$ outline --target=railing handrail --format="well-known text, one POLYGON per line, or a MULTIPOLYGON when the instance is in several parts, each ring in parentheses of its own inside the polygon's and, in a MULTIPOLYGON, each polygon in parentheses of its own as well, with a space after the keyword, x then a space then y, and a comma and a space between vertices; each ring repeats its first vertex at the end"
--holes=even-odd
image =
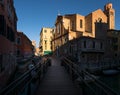
POLYGON ((106 88, 108 89, 106 90, 112 91, 113 94, 118 95, 118 93, 116 92, 111 88, 104 83, 99 80, 98 80, 92 76, 86 71, 82 71, 92 78, 103 87, 106 88))
MULTIPOLYGON (((98 87, 99 86, 106 94, 108 94, 108 91, 111 91, 109 93, 111 92, 113 95, 120 95, 119 94, 109 87, 104 83, 99 80, 98 80, 92 76, 91 75, 90 73, 88 73, 87 71, 83 70, 82 71, 84 74, 87 74, 89 77, 93 78, 96 81, 98 87), (105 89, 104 89, 105 88, 105 89)), ((78 76, 83 82, 86 83, 82 78, 80 74, 81 71, 80 70, 76 70, 76 68, 73 68, 74 66, 80 67, 76 64, 67 58, 65 57, 63 57, 66 61, 68 61, 70 64, 67 63, 68 66, 78 75, 78 76), (72 64, 72 66, 69 65, 72 64), (73 66, 73 67, 72 66, 73 66)))
MULTIPOLYGON (((33 70, 39 69, 38 71, 39 72, 41 69, 42 66, 41 66, 42 64, 41 63, 40 64, 35 65, 35 67, 32 68, 32 69, 25 72, 24 74, 17 78, 16 80, 11 83, 8 86, 0 90, 0 95, 4 95, 5 94, 6 95, 6 92, 7 94, 10 93, 12 90, 14 90, 17 86, 19 86, 22 82, 24 82, 27 78, 29 78, 29 80, 31 80, 32 81, 33 77, 31 76, 31 73, 33 70), (40 68, 40 69, 39 68, 40 68)), ((24 87, 28 82, 30 82, 30 81, 27 81, 26 84, 24 84, 24 87)), ((45 64, 48 63, 48 60, 45 62, 45 64)), ((44 65, 44 64, 43 64, 44 65)))
MULTIPOLYGON (((16 84, 16 86, 22 81, 24 81, 22 80, 28 78, 32 70, 37 69, 38 68, 34 67, 30 70, 29 70, 19 77, 14 81, 7 86, 8 87, 3 88, 0 92, 0 94, 7 91, 8 93, 9 91, 10 90, 15 87, 16 84), (12 87, 12 88, 11 89, 11 87, 12 87), (10 89, 9 90, 9 88, 10 88, 10 89)), ((32 78, 32 77, 31 76, 31 78, 32 78)))

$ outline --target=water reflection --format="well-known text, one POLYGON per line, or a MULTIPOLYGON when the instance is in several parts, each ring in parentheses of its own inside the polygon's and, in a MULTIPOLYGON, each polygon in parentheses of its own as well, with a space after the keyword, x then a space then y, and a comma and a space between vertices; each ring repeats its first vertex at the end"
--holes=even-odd
POLYGON ((119 93, 120 93, 120 74, 115 74, 117 75, 108 75, 110 76, 106 75, 102 75, 99 79, 110 87, 115 91, 119 93))

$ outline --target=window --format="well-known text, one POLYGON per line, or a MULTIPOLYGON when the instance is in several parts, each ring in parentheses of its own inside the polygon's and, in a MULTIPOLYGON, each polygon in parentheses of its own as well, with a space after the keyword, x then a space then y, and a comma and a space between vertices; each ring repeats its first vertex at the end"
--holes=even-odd
POLYGON ((17 56, 21 55, 20 54, 20 50, 17 50, 17 56))
POLYGON ((47 50, 47 40, 45 40, 45 50, 47 50))
POLYGON ((100 43, 100 49, 104 48, 103 47, 103 43, 100 43))
POLYGON ((47 40, 45 40, 45 44, 47 44, 47 40))
POLYGON ((11 29, 8 25, 7 27, 7 39, 8 39, 13 42, 15 41, 15 34, 12 29, 12 27, 11 29))
POLYGON ((67 43, 68 39, 66 36, 64 41, 66 41, 63 43, 67 43))
POLYGON ((50 41, 50 45, 52 45, 52 41, 50 41))
POLYGON ((57 26, 57 33, 59 33, 60 35, 61 29, 61 25, 60 22, 57 26))
POLYGON ((84 41, 84 48, 86 48, 86 41, 84 41))
POLYGON ((2 15, 0 15, 0 35, 6 36, 6 23, 4 19, 4 16, 2 15))
POLYGON ((61 32, 61 24, 59 24, 59 32, 61 32))
POLYGON ((98 22, 102 23, 100 22, 102 22, 102 18, 98 18, 98 22))
POLYGON ((50 47, 51 49, 52 51, 52 46, 50 47))
POLYGON ((57 33, 59 33, 59 25, 57 25, 57 33))
POLYGON ((113 43, 118 43, 118 38, 113 38, 113 43))
POLYGON ((95 48, 95 42, 93 40, 93 48, 95 48))
POLYGON ((7 5, 8 18, 13 20, 12 9, 11 11, 10 1, 7 5))
POLYGON ((70 29, 74 30, 75 25, 74 22, 75 21, 71 21, 70 25, 70 29))
POLYGON ((81 18, 80 20, 80 28, 84 27, 83 26, 83 22, 81 18))
POLYGON ((72 46, 70 44, 69 49, 70 53, 72 53, 72 46))
POLYGON ((46 31, 48 30, 44 30, 44 33, 48 32, 46 31))
POLYGON ((21 43, 21 38, 19 36, 17 39, 17 44, 20 45, 21 43))
POLYGON ((118 49, 118 45, 114 45, 113 47, 114 51, 117 51, 118 49))

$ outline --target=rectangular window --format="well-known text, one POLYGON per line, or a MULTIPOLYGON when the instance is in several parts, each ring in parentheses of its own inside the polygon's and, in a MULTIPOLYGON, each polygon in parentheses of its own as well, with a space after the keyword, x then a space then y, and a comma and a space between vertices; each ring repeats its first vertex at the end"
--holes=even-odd
POLYGON ((59 33, 59 25, 57 25, 57 33, 59 33))
POLYGON ((0 34, 4 36, 6 36, 6 23, 3 15, 0 15, 0 34))
POLYGON ((45 43, 45 50, 47 50, 47 45, 45 43))
POLYGON ((118 38, 113 38, 113 43, 118 43, 118 38))
POLYGON ((95 48, 95 42, 93 40, 93 48, 95 48))
POLYGON ((17 56, 21 55, 20 54, 20 50, 17 50, 17 56))
POLYGON ((61 31, 61 24, 59 24, 59 34, 61 31))
POLYGON ((51 45, 51 49, 52 51, 52 47, 51 45))
POLYGON ((45 39, 45 50, 47 50, 47 41, 45 39))
POLYGON ((84 48, 86 48, 86 41, 84 41, 84 48))
POLYGON ((57 26, 57 33, 59 33, 60 35, 61 29, 61 25, 60 22, 57 26))
POLYGON ((15 34, 13 30, 12 31, 12 27, 11 29, 8 25, 7 28, 7 39, 8 39, 13 42, 15 41, 15 34))
POLYGON ((48 30, 44 30, 44 33, 48 32, 46 31, 48 30))
POLYGON ((70 25, 70 29, 73 30, 74 30, 75 25, 74 21, 71 21, 70 25))
POLYGON ((83 26, 83 22, 81 18, 80 20, 80 28, 84 27, 83 26))
POLYGON ((114 45, 113 47, 114 51, 118 51, 118 45, 114 45))
POLYGON ((8 18, 13 20, 13 18, 11 9, 10 2, 9 4, 8 2, 7 7, 8 18))
POLYGON ((17 44, 20 45, 21 43, 21 38, 19 38, 21 37, 17 38, 17 44))
POLYGON ((52 41, 50 41, 50 45, 52 45, 52 41))

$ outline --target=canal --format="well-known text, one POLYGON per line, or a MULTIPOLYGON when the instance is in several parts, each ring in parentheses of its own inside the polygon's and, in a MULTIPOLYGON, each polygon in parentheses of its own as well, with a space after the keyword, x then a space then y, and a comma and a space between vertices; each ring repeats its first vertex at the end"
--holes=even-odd
POLYGON ((106 84, 110 87, 115 91, 119 93, 120 95, 120 73, 113 75, 104 75, 100 76, 99 80, 100 80, 106 84))

